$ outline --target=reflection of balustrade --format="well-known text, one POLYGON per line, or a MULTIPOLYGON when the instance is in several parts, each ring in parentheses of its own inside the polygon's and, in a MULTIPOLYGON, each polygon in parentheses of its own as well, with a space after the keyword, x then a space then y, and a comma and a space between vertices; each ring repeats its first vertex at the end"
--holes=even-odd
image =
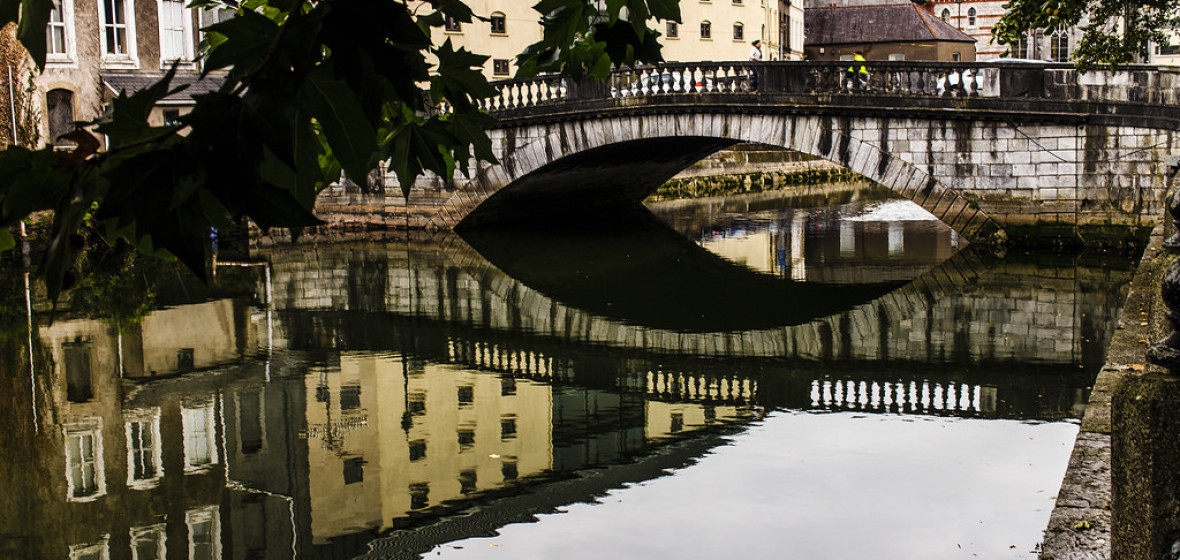
POLYGON ((679 372, 651 371, 647 373, 646 388, 648 395, 660 400, 668 400, 717 403, 737 403, 744 404, 752 402, 757 394, 758 386, 756 380, 735 375, 720 375, 679 372))
POLYGON ((949 383, 945 384, 930 381, 886 382, 847 380, 813 380, 811 387, 811 408, 836 411, 843 410, 927 414, 993 413, 996 408, 996 387, 949 383))

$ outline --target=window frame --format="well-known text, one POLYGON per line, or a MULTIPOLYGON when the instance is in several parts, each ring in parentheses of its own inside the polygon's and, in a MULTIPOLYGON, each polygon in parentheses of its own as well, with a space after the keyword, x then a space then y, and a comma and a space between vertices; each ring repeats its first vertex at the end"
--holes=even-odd
POLYGON ((511 65, 509 59, 493 59, 493 69, 492 73, 494 77, 507 77, 511 75, 511 65))
POLYGON ((712 40, 711 29, 711 23, 709 20, 705 20, 700 23, 700 38, 703 40, 712 40))
POLYGON ((183 469, 186 474, 205 472, 214 465, 219 464, 216 418, 213 402, 181 406, 183 445, 184 443, 184 465, 183 469), (207 457, 198 457, 195 449, 196 439, 202 436, 207 448, 207 457), (195 415, 198 410, 204 414, 204 427, 203 434, 196 432, 195 415), (206 462, 194 463, 194 460, 207 459, 206 462))
POLYGON ((678 23, 673 21, 666 21, 665 37, 669 39, 679 39, 679 34, 678 23))
POLYGON ((46 61, 47 66, 56 64, 71 63, 76 62, 76 50, 74 16, 74 5, 73 0, 53 0, 61 7, 54 6, 50 13, 50 19, 47 26, 46 61), (55 52, 51 50, 54 43, 52 33, 55 27, 60 28, 62 35, 62 52, 55 52), (59 12, 61 16, 61 21, 54 21, 52 17, 54 12, 59 12))
POLYGON ((741 22, 734 22, 733 27, 733 41, 743 42, 745 41, 744 36, 744 24, 741 22))
POLYGON ((949 24, 949 20, 951 16, 951 12, 950 12, 949 8, 944 8, 940 15, 940 19, 945 23, 949 24))
POLYGON ((139 68, 135 23, 135 11, 134 0, 98 0, 100 54, 103 67, 126 68, 139 68), (111 47, 107 42, 108 26, 116 31, 121 27, 124 31, 126 52, 120 53, 109 52, 111 47), (122 2, 124 22, 120 23, 111 21, 107 8, 108 3, 113 5, 118 2, 122 2))
POLYGON ((974 7, 970 7, 968 11, 967 20, 967 25, 972 28, 977 26, 977 12, 974 7))
POLYGON ((182 65, 192 65, 195 60, 195 55, 193 25, 193 9, 187 7, 187 3, 183 0, 157 0, 160 41, 160 60, 161 68, 169 68, 174 61, 182 65), (165 38, 165 32, 177 32, 176 28, 166 30, 164 21, 165 7, 166 3, 178 3, 181 7, 180 13, 181 25, 179 29, 183 43, 183 53, 173 58, 169 58, 170 53, 166 53, 165 45, 169 43, 165 38))
MULTIPOLYGON (((103 451, 103 441, 101 429, 101 425, 96 424, 66 426, 63 440, 64 448, 67 500, 71 502, 89 502, 94 501, 106 494, 105 466, 103 451), (87 478, 93 478, 94 486, 93 491, 79 495, 73 474, 74 467, 71 452, 74 448, 72 444, 76 436, 80 446, 83 438, 90 437, 91 447, 91 475, 87 478)), ((79 456, 78 461, 80 469, 79 478, 85 476, 85 464, 83 456, 79 456)), ((83 455, 83 450, 79 445, 78 450, 79 455, 83 455)))
POLYGON ((491 34, 499 36, 503 35, 507 35, 507 20, 506 15, 502 12, 494 12, 489 17, 489 21, 491 32, 491 34), (497 31, 497 21, 499 21, 499 28, 497 31))
POLYGON ((148 489, 157 487, 163 476, 163 468, 159 421, 160 417, 159 408, 130 414, 130 418, 125 424, 128 466, 127 471, 127 485, 133 489, 148 489), (141 435, 145 424, 152 439, 150 449, 152 465, 154 469, 154 476, 142 478, 135 478, 135 471, 136 450, 132 429, 133 424, 141 425, 140 431, 141 435))
POLYGON ((445 16, 444 25, 444 33, 462 33, 462 22, 451 16, 445 16))

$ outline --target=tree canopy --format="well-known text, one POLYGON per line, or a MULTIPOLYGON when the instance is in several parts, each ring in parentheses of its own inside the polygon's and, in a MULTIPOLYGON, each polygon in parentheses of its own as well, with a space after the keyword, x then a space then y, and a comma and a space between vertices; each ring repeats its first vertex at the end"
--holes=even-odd
MULTIPOLYGON (((470 161, 495 162, 485 128, 495 121, 479 107, 479 101, 496 93, 479 71, 488 57, 433 40, 431 30, 444 26, 448 17, 464 23, 487 19, 460 0, 195 0, 190 7, 232 9, 236 16, 204 28, 203 73, 225 73, 224 85, 217 91, 196 96, 194 109, 170 126, 150 126, 148 117, 155 103, 180 89, 171 85, 175 69, 151 87, 114 99, 104 116, 63 136, 77 147, 65 152, 46 147, 12 145, 0 153, 0 251, 14 247, 11 227, 37 211, 53 211, 53 224, 39 270, 53 298, 72 281, 70 270, 83 243, 78 229, 92 222, 150 254, 171 254, 202 275, 210 229, 225 227, 232 220, 247 218, 262 228, 287 227, 296 230, 320 223, 311 212, 316 194, 342 174, 360 178, 382 165, 397 175, 404 195, 417 177, 428 170, 443 176, 468 172, 470 161), (97 135, 105 135, 109 145, 103 151, 97 135)), ((646 26, 650 19, 680 21, 679 0, 541 0, 535 6, 544 37, 518 56, 518 77, 558 71, 576 80, 587 76, 606 77, 612 66, 661 61, 658 33, 646 26)), ((17 22, 17 36, 37 65, 44 68, 51 0, 0 0, 0 26, 17 22)))
POLYGON ((1180 26, 1180 11, 1174 0, 1140 0, 1132 3, 1122 0, 1009 0, 1004 6, 1006 13, 992 30, 993 42, 1011 46, 1018 44, 1030 31, 1041 30, 1049 34, 1060 28, 1078 27, 1082 35, 1071 55, 1080 68, 1087 70, 1105 66, 1110 68, 1145 60, 1151 44, 1168 45, 1170 40, 1167 32, 1180 26))

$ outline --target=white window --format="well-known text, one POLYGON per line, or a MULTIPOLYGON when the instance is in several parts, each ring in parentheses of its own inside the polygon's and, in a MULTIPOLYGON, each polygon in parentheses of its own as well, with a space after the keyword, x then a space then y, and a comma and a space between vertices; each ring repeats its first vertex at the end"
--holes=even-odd
POLYGON ((186 1, 181 0, 158 0, 159 6, 161 58, 162 65, 166 66, 175 61, 188 62, 193 60, 192 19, 191 11, 185 8, 186 1))
POLYGON ((67 429, 65 443, 68 492, 67 498, 71 501, 90 501, 104 494, 105 490, 101 433, 97 427, 67 429))
POLYGON ((133 0, 99 0, 101 24, 100 37, 104 65, 110 66, 137 67, 133 0))
POLYGON ((186 522, 189 540, 189 552, 188 559, 193 560, 213 560, 221 558, 220 542, 221 542, 218 510, 215 506, 186 511, 186 522))
POLYGON ((210 465, 217 463, 217 448, 215 439, 213 407, 212 403, 192 407, 182 407, 182 420, 184 437, 185 471, 202 471, 210 465))
POLYGON ((157 485, 162 475, 162 467, 161 454, 159 443, 159 411, 152 411, 139 415, 143 419, 126 422, 126 433, 128 453, 128 484, 130 488, 144 489, 153 487, 157 485))
POLYGON ((53 0, 47 30, 47 44, 46 58, 47 62, 71 62, 74 58, 73 0, 53 0))
POLYGON ((70 545, 69 560, 109 560, 109 535, 104 535, 101 541, 92 544, 70 545))
POLYGON ((130 529, 132 560, 165 560, 167 555, 166 540, 166 527, 164 523, 146 527, 138 527, 130 529))

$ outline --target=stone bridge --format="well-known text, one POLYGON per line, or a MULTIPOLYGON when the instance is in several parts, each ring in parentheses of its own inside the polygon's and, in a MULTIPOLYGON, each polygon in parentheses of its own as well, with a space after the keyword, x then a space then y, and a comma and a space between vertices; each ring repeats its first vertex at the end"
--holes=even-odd
POLYGON ((866 91, 849 87, 843 63, 768 62, 676 64, 614 72, 606 82, 575 84, 555 78, 498 82, 499 97, 487 100, 487 109, 501 121, 489 134, 500 163, 469 168, 470 177, 422 177, 404 199, 394 181, 374 174, 366 187, 346 181, 321 194, 316 211, 327 220, 397 227, 443 229, 506 220, 531 220, 570 208, 586 208, 638 202, 664 181, 701 157, 735 143, 753 142, 797 151, 842 165, 914 201, 970 239, 1025 234, 1080 238, 1111 233, 1111 228, 1150 228, 1162 212, 1180 121, 1180 72, 1154 67, 1131 67, 1115 72, 1080 73, 1069 65, 1002 63, 869 62, 872 80, 866 91), (756 70, 761 77, 756 91, 749 80, 756 70))

